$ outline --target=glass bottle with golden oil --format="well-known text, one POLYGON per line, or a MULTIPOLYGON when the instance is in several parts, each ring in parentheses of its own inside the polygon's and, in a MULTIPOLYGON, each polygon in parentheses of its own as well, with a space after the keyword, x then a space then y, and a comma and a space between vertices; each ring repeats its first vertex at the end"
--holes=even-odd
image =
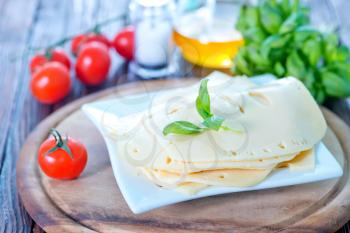
POLYGON ((225 69, 232 67, 233 59, 240 47, 244 43, 242 35, 234 27, 236 17, 238 16, 239 5, 231 2, 223 1, 225 2, 210 0, 179 0, 177 8, 178 12, 174 24, 173 35, 173 39, 175 43, 179 48, 185 60, 196 65, 211 68, 225 69))

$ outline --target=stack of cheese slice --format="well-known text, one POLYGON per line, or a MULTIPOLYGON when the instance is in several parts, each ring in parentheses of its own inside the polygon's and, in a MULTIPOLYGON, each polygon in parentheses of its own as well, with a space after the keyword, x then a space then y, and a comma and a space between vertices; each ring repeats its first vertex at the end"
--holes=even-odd
POLYGON ((258 85, 243 77, 233 78, 217 72, 209 76, 208 87, 212 112, 225 118, 223 125, 234 130, 208 130, 196 135, 172 135, 164 136, 162 130, 168 124, 178 120, 191 122, 200 125, 202 119, 197 112, 195 102, 198 95, 199 84, 184 88, 170 90, 156 96, 146 111, 120 118, 115 123, 113 127, 109 126, 109 131, 116 139, 119 154, 129 163, 139 168, 145 176, 157 185, 187 193, 192 194, 208 186, 233 186, 240 187, 256 185, 263 180, 276 168, 287 167, 294 171, 304 171, 314 168, 314 147, 323 137, 326 131, 326 123, 318 106, 310 94, 301 82, 294 78, 286 78, 270 82, 262 85, 258 85))

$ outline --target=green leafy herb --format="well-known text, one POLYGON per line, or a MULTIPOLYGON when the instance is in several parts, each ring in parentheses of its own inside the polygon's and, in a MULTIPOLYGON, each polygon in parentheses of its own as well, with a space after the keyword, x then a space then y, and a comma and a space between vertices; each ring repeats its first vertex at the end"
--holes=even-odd
POLYGON ((196 100, 196 107, 198 112, 201 116, 204 119, 212 116, 210 106, 210 99, 207 87, 208 79, 203 79, 205 80, 202 80, 200 85, 199 94, 196 100))
POLYGON ((332 64, 327 66, 328 70, 329 70, 337 74, 341 77, 344 77, 346 79, 350 79, 350 65, 348 63, 342 62, 333 62, 332 64))
POLYGON ((278 9, 273 6, 272 6, 271 2, 267 1, 265 1, 259 6, 259 10, 261 23, 263 27, 267 32, 272 33, 277 33, 283 21, 281 14, 278 9))
POLYGON ((281 35, 275 34, 277 35, 272 35, 270 36, 262 43, 261 48, 263 57, 268 61, 269 60, 276 61, 274 60, 279 60, 280 58, 278 55, 276 58, 276 51, 281 51, 281 49, 287 46, 289 41, 291 38, 291 36, 289 35, 281 35), (272 56, 273 53, 275 53, 275 57, 272 56), (270 58, 269 56, 270 54, 270 58))
POLYGON ((302 59, 298 54, 297 51, 292 51, 287 58, 286 62, 287 74, 288 75, 296 77, 301 79, 304 77, 305 73, 305 68, 304 63, 302 59))
POLYGON ((261 28, 256 26, 254 27, 247 28, 244 32, 244 35, 245 41, 253 44, 257 44, 260 43, 266 39, 267 35, 265 31, 261 28))
POLYGON ((299 47, 303 45, 304 41, 305 41, 310 38, 316 38, 320 36, 320 32, 316 30, 316 29, 309 25, 303 25, 296 28, 297 29, 293 32, 294 42, 294 46, 299 47))
POLYGON ((246 48, 241 48, 239 53, 236 56, 235 63, 236 71, 240 71, 245 74, 249 76, 252 76, 253 74, 253 72, 249 66, 246 56, 247 56, 246 48))
POLYGON ((304 14, 303 16, 302 12, 298 11, 293 13, 284 21, 279 29, 279 34, 285 34, 293 31, 302 23, 300 22, 304 20, 304 14))
POLYGON ((264 58, 260 51, 258 47, 252 46, 247 48, 248 52, 248 55, 247 55, 251 61, 253 61, 256 65, 263 66, 269 66, 270 64, 270 62, 264 58))
POLYGON ((240 30, 245 40, 245 44, 239 51, 235 58, 232 69, 233 73, 251 76, 267 73, 271 73, 280 78, 289 75, 294 76, 302 81, 314 97, 318 103, 322 103, 329 97, 341 98, 350 96, 349 86, 350 74, 350 67, 349 60, 350 54, 349 50, 346 46, 341 44, 337 35, 333 33, 323 33, 316 29, 310 25, 310 9, 300 4, 300 0, 260 0, 256 6, 244 5, 242 6, 236 27, 240 30))
POLYGON ((203 132, 204 129, 190 122, 184 121, 176 121, 167 125, 163 130, 163 135, 174 134, 181 134, 185 135, 196 134, 203 132))
POLYGON ((301 48, 303 53, 307 58, 310 65, 310 66, 315 67, 317 66, 319 61, 320 61, 322 54, 322 48, 321 41, 318 39, 309 39, 305 41, 301 48))
POLYGON ((213 130, 217 131, 219 130, 221 126, 224 121, 224 118, 219 116, 211 116, 211 117, 204 119, 203 123, 202 124, 208 128, 213 130))
POLYGON ((222 125, 225 119, 220 116, 215 116, 211 111, 210 102, 210 98, 207 85, 209 80, 204 78, 201 82, 197 99, 196 100, 196 108, 199 115, 204 119, 200 127, 195 124, 187 121, 176 121, 171 123, 164 127, 163 131, 163 135, 166 136, 169 134, 176 134, 185 135, 198 134, 203 132, 206 130, 213 130, 217 131, 221 129, 226 130, 230 130, 233 132, 240 133, 240 130, 231 129, 227 127, 222 125))
POLYGON ((283 76, 285 73, 285 69, 283 65, 279 62, 276 62, 274 66, 274 72, 279 76, 283 76))
POLYGON ((312 69, 308 69, 304 79, 304 83, 306 87, 310 90, 312 90, 314 86, 315 80, 315 74, 313 70, 312 69))
POLYGON ((350 81, 346 79, 341 78, 340 76, 335 73, 328 71, 326 71, 321 73, 322 82, 324 85, 326 94, 336 97, 342 97, 349 96, 350 94, 350 81))

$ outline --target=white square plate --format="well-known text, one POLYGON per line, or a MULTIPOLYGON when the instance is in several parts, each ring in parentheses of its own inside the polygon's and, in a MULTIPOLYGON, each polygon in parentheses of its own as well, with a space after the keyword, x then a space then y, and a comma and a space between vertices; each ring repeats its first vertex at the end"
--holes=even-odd
MULTIPOLYGON (((112 139, 106 135, 103 136, 107 146, 115 178, 123 196, 131 210, 136 214, 141 213, 167 205, 193 199, 221 194, 246 191, 272 188, 299 184, 318 181, 338 177, 342 175, 342 169, 341 167, 323 143, 319 143, 316 148, 316 165, 314 171, 310 172, 290 172, 289 169, 278 169, 274 171, 262 182, 255 186, 243 188, 229 187, 210 187, 192 196, 187 195, 174 191, 160 188, 144 177, 137 175, 136 169, 118 155, 117 149, 112 139)), ((101 128, 101 118, 107 115, 114 116, 124 116, 144 110, 148 108, 152 99, 158 92, 149 93, 120 97, 112 100, 100 101, 83 105, 82 109, 97 127, 103 135, 101 128)), ((261 83, 267 82, 272 77, 255 78, 254 82, 261 83)))

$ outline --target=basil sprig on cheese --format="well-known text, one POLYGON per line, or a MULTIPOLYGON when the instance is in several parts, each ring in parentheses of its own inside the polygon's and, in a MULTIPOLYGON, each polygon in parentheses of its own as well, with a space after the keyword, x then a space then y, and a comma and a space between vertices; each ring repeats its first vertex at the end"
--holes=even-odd
POLYGON ((210 102, 210 97, 208 91, 207 85, 209 80, 204 78, 201 82, 198 96, 196 100, 196 109, 199 115, 203 118, 203 122, 199 125, 186 121, 175 121, 165 126, 163 130, 163 135, 174 134, 186 135, 197 134, 204 132, 206 130, 213 130, 218 131, 219 129, 226 130, 230 130, 234 132, 240 132, 240 131, 232 129, 226 126, 222 125, 225 119, 223 117, 214 115, 211 111, 210 102))

